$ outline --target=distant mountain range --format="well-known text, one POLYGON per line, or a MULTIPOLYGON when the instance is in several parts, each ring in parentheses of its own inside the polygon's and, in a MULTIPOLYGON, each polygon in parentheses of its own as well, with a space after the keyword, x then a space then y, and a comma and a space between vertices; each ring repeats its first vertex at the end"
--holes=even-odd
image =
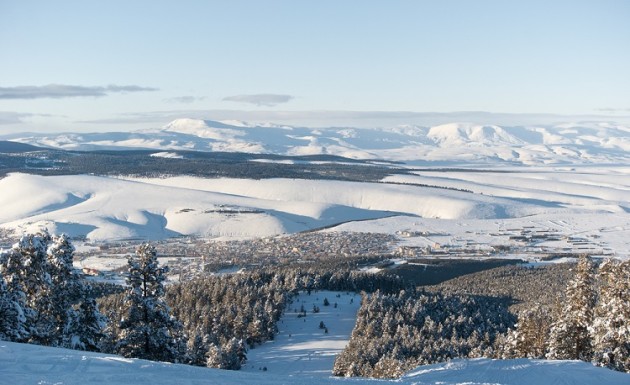
POLYGON ((567 123, 554 125, 514 126, 480 125, 469 123, 453 123, 430 127, 408 125, 377 129, 365 129, 346 127, 313 128, 268 124, 251 124, 239 121, 217 121, 186 119, 176 119, 160 129, 125 132, 41 134, 15 134, 0 136, 1 139, 50 148, 87 151, 96 150, 147 149, 176 151, 187 150, 210 152, 229 152, 260 153, 292 156, 325 154, 357 159, 381 159, 415 164, 486 165, 490 164, 521 165, 630 164, 630 127, 608 122, 567 123))

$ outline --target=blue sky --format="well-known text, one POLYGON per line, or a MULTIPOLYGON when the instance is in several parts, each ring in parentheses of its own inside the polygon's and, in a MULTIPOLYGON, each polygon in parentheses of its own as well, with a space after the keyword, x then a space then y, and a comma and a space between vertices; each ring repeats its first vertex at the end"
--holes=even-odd
POLYGON ((289 122, 294 124, 375 126, 398 123, 418 123, 427 111, 447 114, 459 111, 483 111, 502 114, 630 115, 630 1, 613 0, 443 1, 296 0, 278 1, 180 1, 0 0, 0 133, 20 131, 86 131, 127 130, 162 126, 175 117, 289 122))

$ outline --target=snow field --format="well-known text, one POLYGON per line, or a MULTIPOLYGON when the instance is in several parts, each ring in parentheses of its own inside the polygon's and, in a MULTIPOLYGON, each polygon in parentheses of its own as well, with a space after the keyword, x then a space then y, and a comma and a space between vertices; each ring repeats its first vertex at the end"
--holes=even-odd
POLYGON ((257 180, 233 179, 205 179, 189 177, 126 180, 86 175, 49 177, 23 174, 12 174, 0 181, 0 190, 8 193, 0 195, 0 226, 21 232, 37 226, 45 226, 53 233, 64 232, 72 236, 85 236, 92 240, 110 240, 136 238, 152 240, 184 235, 236 238, 261 237, 310 230, 352 221, 389 217, 396 214, 454 219, 473 218, 493 218, 524 210, 522 204, 454 191, 387 184, 285 179, 257 180))
POLYGON ((275 339, 249 350, 247 354, 248 359, 241 370, 248 372, 258 372, 262 375, 277 374, 305 377, 330 377, 336 355, 344 349, 348 342, 356 321, 356 314, 360 306, 361 298, 359 294, 351 293, 324 291, 310 293, 303 292, 294 298, 293 304, 289 305, 278 326, 279 332, 275 339), (306 311, 306 317, 298 317, 302 305, 306 311), (318 327, 321 321, 328 329, 328 333, 318 327), (324 306, 323 302, 326 297, 329 302, 330 306, 324 306), (313 313, 313 306, 319 307, 319 313, 313 313), (263 367, 267 368, 266 372, 260 371, 263 367))
MULTIPOLYGON (((232 179, 205 179, 193 177, 176 177, 160 179, 122 179, 84 175, 48 177, 14 173, 0 180, 0 227, 19 233, 45 227, 53 233, 66 233, 72 236, 85 236, 93 241, 112 241, 122 239, 154 240, 186 235, 226 239, 258 238, 335 226, 332 231, 378 232, 392 234, 402 230, 429 231, 434 235, 427 237, 402 238, 401 245, 430 246, 462 241, 486 245, 505 244, 505 240, 491 235, 503 230, 530 226, 557 231, 566 236, 588 236, 609 253, 626 258, 630 254, 626 234, 630 227, 630 168, 599 166, 595 168, 560 169, 554 168, 514 169, 509 172, 448 172, 424 171, 411 175, 398 175, 387 178, 386 182, 426 184, 474 191, 472 193, 410 185, 313 180, 272 179, 262 180, 232 179)), ((562 248, 564 240, 555 245, 562 248)))

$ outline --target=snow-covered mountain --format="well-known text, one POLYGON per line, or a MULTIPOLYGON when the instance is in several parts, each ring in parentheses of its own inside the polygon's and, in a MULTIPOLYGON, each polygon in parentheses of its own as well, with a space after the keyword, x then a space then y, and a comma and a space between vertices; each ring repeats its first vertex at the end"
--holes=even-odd
POLYGON ((297 127, 269 124, 253 124, 237 121, 216 121, 189 119, 176 119, 160 129, 127 132, 44 134, 11 134, 0 138, 41 146, 71 150, 115 149, 145 149, 241 152, 292 155, 330 154, 359 159, 382 159, 412 163, 475 164, 499 163, 513 165, 580 164, 600 163, 627 164, 630 160, 630 127, 608 122, 589 122, 531 126, 511 126, 481 125, 470 123, 453 123, 430 127, 408 125, 377 129, 363 129, 347 127, 315 128, 297 127))
MULTIPOLYGON (((383 159, 437 167, 433 173, 427 170, 395 175, 369 183, 313 180, 309 181, 276 178, 268 180, 176 178, 124 180, 110 177, 82 176, 44 176, 13 174, 0 180, 0 229, 21 232, 33 225, 43 225, 53 232, 63 232, 96 240, 129 238, 162 239, 181 235, 245 238, 300 232, 364 220, 383 221, 385 217, 400 216, 430 220, 479 221, 519 220, 551 215, 597 215, 601 222, 622 220, 619 230, 606 233, 607 238, 627 228, 630 154, 630 127, 611 123, 587 123, 521 127, 456 123, 427 127, 409 125, 378 129, 340 128, 311 128, 229 121, 219 122, 179 118, 160 129, 130 132, 45 135, 28 134, 5 137, 22 143, 64 149, 155 149, 151 156, 176 159, 184 157, 183 150, 267 153, 285 155, 330 154, 359 159, 383 159), (440 166, 470 167, 468 172, 440 172, 440 166), (473 172, 476 166, 491 172, 473 172), (499 174, 493 166, 505 166, 499 174)), ((290 160, 264 159, 269 162, 294 162, 290 160)))

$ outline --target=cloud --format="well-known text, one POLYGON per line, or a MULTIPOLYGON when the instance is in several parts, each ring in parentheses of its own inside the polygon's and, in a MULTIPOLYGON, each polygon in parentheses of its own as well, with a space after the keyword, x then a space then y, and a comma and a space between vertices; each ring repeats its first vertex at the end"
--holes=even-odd
POLYGON ((630 108, 599 108, 595 110, 599 112, 612 113, 626 113, 630 112, 630 108))
POLYGON ((124 93, 135 92, 156 91, 156 88, 144 87, 132 85, 85 86, 52 84, 41 86, 27 86, 5 87, 0 87, 0 99, 28 99, 51 98, 91 97, 102 97, 112 93, 124 93))
POLYGON ((279 104, 286 103, 295 98, 291 95, 271 94, 253 94, 251 95, 238 95, 225 97, 221 100, 226 101, 253 104, 257 106, 261 106, 272 107, 279 104))
POLYGON ((164 101, 172 103, 182 103, 189 104, 197 101, 201 101, 205 99, 205 97, 185 96, 181 96, 179 97, 175 97, 164 99, 164 101))
POLYGON ((10 111, 0 111, 0 125, 5 124, 16 124, 23 123, 23 118, 27 118, 33 116, 33 114, 27 113, 22 113, 10 111))

